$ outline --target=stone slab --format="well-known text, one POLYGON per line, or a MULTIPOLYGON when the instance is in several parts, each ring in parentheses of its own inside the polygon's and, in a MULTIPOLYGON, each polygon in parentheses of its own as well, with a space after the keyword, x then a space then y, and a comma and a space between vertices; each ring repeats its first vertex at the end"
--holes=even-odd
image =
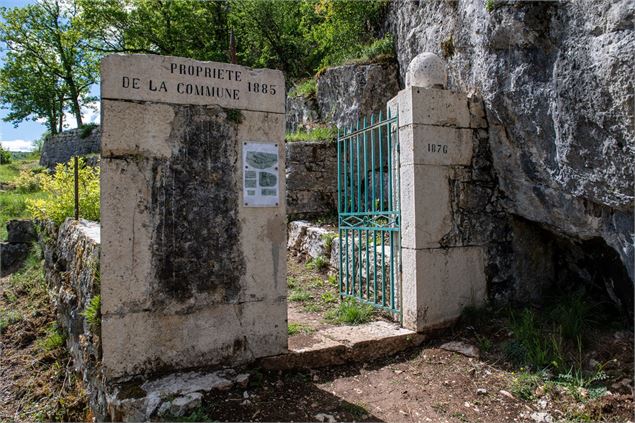
POLYGON ((401 225, 402 247, 407 248, 438 248, 444 236, 451 231, 453 222, 450 201, 450 194, 449 181, 451 168, 444 166, 416 165, 402 165, 400 171, 401 195, 401 225))
POLYGON ((403 269, 411 269, 403 274, 403 326, 418 332, 437 329, 451 324, 458 319, 466 306, 480 306, 486 301, 486 279, 484 271, 484 254, 483 247, 459 247, 446 249, 402 249, 402 257, 403 269))
POLYGON ((419 345, 425 340, 425 336, 404 328, 400 328, 398 324, 381 321, 377 321, 357 326, 343 326, 328 328, 311 335, 318 341, 308 347, 293 348, 291 342, 288 354, 274 357, 268 357, 260 361, 263 367, 271 369, 305 369, 331 366, 354 362, 363 362, 393 355, 406 349, 419 345))
POLYGON ((399 92, 397 99, 391 99, 389 103, 391 110, 397 107, 399 116, 399 127, 412 124, 434 125, 439 126, 449 126, 457 128, 470 128, 470 116, 468 105, 467 96, 462 93, 458 93, 447 90, 430 88, 409 87, 399 92))
POLYGON ((473 150, 473 129, 458 129, 447 127, 414 124, 400 127, 399 133, 400 149, 400 161, 402 165, 412 164, 444 166, 456 165, 469 166, 472 160, 473 150))
POLYGON ((174 368, 192 368, 218 365, 224 362, 235 364, 247 363, 260 357, 276 355, 286 352, 287 338, 286 315, 286 303, 283 297, 277 301, 261 301, 236 304, 217 304, 213 306, 190 311, 186 314, 165 313, 161 311, 147 311, 117 315, 110 315, 102 317, 103 363, 105 378, 110 379, 144 373, 150 370, 154 372, 174 368))
POLYGON ((225 63, 205 62, 179 57, 151 55, 127 55, 113 54, 105 57, 101 63, 101 98, 180 104, 217 105, 227 108, 285 114, 285 87, 284 76, 281 71, 268 69, 254 69, 225 63))

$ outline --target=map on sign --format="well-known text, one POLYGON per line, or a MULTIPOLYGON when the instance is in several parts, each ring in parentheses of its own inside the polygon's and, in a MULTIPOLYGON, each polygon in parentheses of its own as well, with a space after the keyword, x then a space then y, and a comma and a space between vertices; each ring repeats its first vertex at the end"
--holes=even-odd
POLYGON ((278 145, 274 143, 255 143, 244 143, 243 148, 243 202, 246 207, 276 207, 279 203, 279 194, 278 145))

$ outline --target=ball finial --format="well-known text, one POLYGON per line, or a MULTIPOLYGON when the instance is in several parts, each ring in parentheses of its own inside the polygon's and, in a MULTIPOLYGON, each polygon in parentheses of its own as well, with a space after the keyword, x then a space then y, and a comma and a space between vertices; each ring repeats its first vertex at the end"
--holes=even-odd
POLYGON ((413 58, 408 67, 406 74, 406 87, 414 86, 425 88, 447 88, 447 72, 446 65, 440 57, 433 53, 425 52, 419 54, 413 58))

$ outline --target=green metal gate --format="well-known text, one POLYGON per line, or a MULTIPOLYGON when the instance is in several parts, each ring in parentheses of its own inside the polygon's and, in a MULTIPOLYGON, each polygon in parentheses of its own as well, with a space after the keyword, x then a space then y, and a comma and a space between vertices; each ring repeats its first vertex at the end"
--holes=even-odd
POLYGON ((369 123, 365 118, 354 128, 338 129, 338 194, 339 240, 339 287, 341 297, 353 297, 360 301, 388 311, 397 318, 401 318, 401 263, 399 189, 399 150, 397 130, 398 116, 390 116, 390 110, 387 117, 380 113, 377 120, 371 115, 369 123))

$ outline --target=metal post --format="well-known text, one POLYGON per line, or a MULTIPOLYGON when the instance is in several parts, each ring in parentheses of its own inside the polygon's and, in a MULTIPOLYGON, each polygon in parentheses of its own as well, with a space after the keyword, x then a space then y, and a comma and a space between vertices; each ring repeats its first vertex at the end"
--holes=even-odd
POLYGON ((79 179, 78 170, 78 157, 74 155, 74 212, 75 212, 74 216, 75 220, 79 220, 79 184, 78 177, 79 179))

